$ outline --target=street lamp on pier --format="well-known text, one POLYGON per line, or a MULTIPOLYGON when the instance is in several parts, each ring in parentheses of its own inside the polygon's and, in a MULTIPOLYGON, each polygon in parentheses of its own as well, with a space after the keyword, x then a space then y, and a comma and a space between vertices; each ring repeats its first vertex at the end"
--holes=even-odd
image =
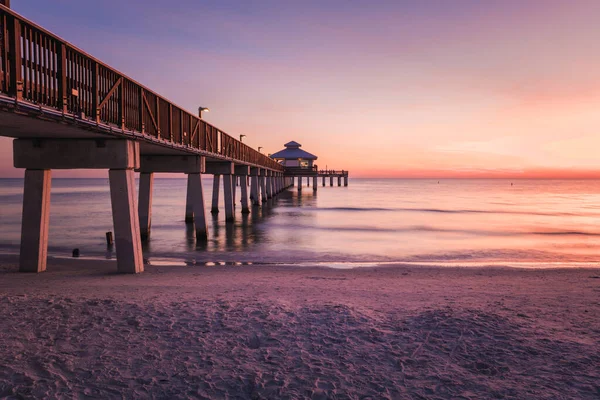
POLYGON ((209 108, 205 107, 199 107, 198 110, 198 115, 201 120, 202 118, 202 112, 210 112, 209 108))

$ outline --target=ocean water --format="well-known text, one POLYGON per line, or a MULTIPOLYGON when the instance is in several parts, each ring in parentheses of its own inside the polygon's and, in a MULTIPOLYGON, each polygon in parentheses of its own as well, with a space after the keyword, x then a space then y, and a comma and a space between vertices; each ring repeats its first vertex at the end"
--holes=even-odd
MULTIPOLYGON (((299 194, 296 186, 283 193, 273 202, 257 209, 248 216, 241 215, 238 194, 235 224, 225 224, 223 206, 216 217, 208 212, 212 189, 212 179, 203 181, 209 222, 209 242, 196 244, 193 227, 184 223, 186 179, 155 179, 151 237, 144 245, 144 256, 150 264, 217 265, 221 263, 247 264, 251 263, 322 264, 340 268, 398 262, 444 265, 509 265, 525 267, 596 266, 600 258, 600 181, 522 180, 449 180, 351 179, 348 187, 323 187, 320 179, 317 193, 306 187, 299 194)), ((106 248, 105 232, 113 230, 108 179, 52 179, 49 255, 69 257, 73 248, 79 248, 83 257, 115 258, 114 248, 106 248)), ((0 253, 19 253, 23 183, 21 179, 0 179, 0 253)))

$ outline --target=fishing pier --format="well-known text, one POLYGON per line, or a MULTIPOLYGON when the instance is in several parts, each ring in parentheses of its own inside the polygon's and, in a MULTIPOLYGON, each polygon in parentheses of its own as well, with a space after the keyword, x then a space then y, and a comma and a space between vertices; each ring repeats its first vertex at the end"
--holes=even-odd
POLYGON ((196 114, 191 113, 10 9, 10 0, 0 0, 0 136, 13 137, 13 160, 15 168, 25 168, 22 224, 19 267, 21 272, 41 272, 46 269, 50 208, 51 171, 57 169, 102 169, 108 171, 118 271, 124 273, 143 272, 142 241, 148 238, 151 231, 153 181, 156 173, 179 173, 187 175, 185 222, 193 223, 197 241, 207 241, 207 219, 205 213, 205 198, 201 181, 203 175, 213 175, 212 213, 219 213, 219 190, 222 181, 226 222, 235 220, 236 185, 239 181, 241 210, 243 214, 250 213, 252 208, 268 202, 294 183, 295 172, 268 156, 257 151, 202 119, 202 112, 208 110, 201 107, 196 114), (136 193, 135 172, 139 172, 139 192, 136 193))

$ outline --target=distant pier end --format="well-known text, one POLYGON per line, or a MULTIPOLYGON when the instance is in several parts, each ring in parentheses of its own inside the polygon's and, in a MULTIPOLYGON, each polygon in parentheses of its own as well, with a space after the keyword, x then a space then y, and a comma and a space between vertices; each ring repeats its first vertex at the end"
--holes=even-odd
POLYGON ((284 176, 291 178, 293 186, 296 177, 298 184, 298 191, 301 191, 303 186, 303 178, 306 177, 306 185, 310 186, 312 177, 313 191, 317 191, 318 183, 318 178, 322 177, 322 186, 326 186, 326 178, 329 178, 330 186, 334 186, 334 178, 337 178, 337 186, 340 186, 343 178, 345 188, 348 186, 348 181, 349 171, 345 170, 333 170, 327 169, 323 170, 319 170, 317 165, 313 163, 319 158, 317 156, 306 151, 300 148, 302 146, 298 142, 292 141, 283 145, 286 148, 269 156, 284 167, 284 176))

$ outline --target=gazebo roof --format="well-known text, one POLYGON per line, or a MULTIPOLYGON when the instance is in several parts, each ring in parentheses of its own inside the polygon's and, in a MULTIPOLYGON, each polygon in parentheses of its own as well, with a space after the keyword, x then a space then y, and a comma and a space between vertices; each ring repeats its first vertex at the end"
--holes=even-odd
POLYGON ((297 148, 301 147, 301 143, 300 145, 299 143, 294 141, 291 141, 283 145, 287 148, 297 148))
POLYGON ((284 159, 297 159, 316 160, 317 156, 305 151, 301 149, 300 150, 301 144, 294 141, 290 141, 284 145, 286 148, 278 152, 271 154, 271 158, 284 159))

